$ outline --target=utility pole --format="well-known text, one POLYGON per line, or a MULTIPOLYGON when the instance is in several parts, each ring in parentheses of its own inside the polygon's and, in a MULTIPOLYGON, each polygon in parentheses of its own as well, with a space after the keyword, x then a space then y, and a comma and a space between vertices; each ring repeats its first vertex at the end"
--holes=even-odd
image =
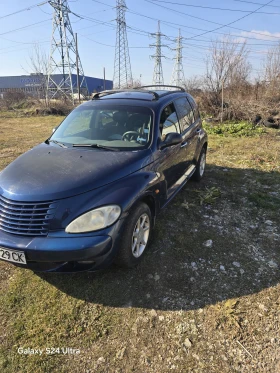
POLYGON ((164 36, 161 32, 160 29, 160 21, 158 21, 158 32, 151 34, 152 36, 156 38, 156 44, 153 44, 149 46, 152 47, 156 47, 156 54, 151 56, 155 61, 153 77, 153 84, 156 85, 160 85, 164 84, 162 65, 161 59, 166 57, 161 54, 161 48, 165 46, 161 44, 161 37, 164 36))
POLYGON ((64 97, 66 99, 70 99, 74 105, 74 93, 79 93, 78 86, 83 94, 88 94, 88 89, 79 55, 75 38, 71 25, 69 17, 69 13, 71 13, 67 0, 48 0, 49 4, 53 7, 54 11, 53 16, 53 25, 49 63, 48 70, 48 79, 47 100, 51 99, 64 97), (72 79, 72 75, 78 72, 77 77, 77 87, 74 88, 72 79))
POLYGON ((182 38, 181 33, 179 28, 179 34, 177 40, 177 48, 172 50, 176 50, 176 57, 174 58, 175 62, 172 74, 171 81, 171 85, 181 86, 185 83, 185 79, 183 66, 182 59, 183 59, 182 54, 182 48, 183 50, 182 42, 182 38))
POLYGON ((78 100, 80 104, 80 90, 79 75, 79 71, 78 54, 78 46, 77 33, 75 33, 76 50, 76 64, 77 74, 77 78, 76 83, 78 91, 78 100))
POLYGON ((223 123, 223 118, 224 102, 224 84, 225 80, 223 78, 222 80, 222 96, 221 111, 221 123, 223 123))
POLYGON ((103 89, 106 90, 106 86, 105 71, 105 67, 103 67, 103 89))
POLYGON ((127 37, 126 26, 125 13, 127 8, 125 0, 117 0, 116 2, 117 20, 116 18, 117 26, 116 37, 115 54, 114 69, 113 86, 118 89, 120 88, 132 86, 133 82, 129 53, 128 42, 127 37))

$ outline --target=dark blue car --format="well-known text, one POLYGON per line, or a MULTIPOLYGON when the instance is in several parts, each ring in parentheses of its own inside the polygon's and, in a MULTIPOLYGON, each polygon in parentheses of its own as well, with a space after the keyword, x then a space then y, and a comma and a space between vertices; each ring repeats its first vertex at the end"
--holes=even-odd
POLYGON ((191 177, 199 181, 204 173, 206 160, 207 136, 203 129, 198 109, 192 97, 181 88, 162 86, 158 87, 143 87, 132 90, 106 91, 95 94, 92 100, 79 106, 68 115, 49 139, 20 156, 0 173, 0 258, 19 266, 37 271, 51 271, 68 272, 103 268, 114 262, 124 267, 132 267, 141 260, 148 244, 152 227, 159 212, 191 177))

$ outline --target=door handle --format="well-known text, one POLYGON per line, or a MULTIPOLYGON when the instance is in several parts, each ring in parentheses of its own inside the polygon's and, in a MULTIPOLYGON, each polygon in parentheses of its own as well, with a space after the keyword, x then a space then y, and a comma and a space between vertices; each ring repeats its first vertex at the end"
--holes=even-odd
POLYGON ((181 148, 182 148, 188 145, 188 142, 185 142, 181 144, 181 148))

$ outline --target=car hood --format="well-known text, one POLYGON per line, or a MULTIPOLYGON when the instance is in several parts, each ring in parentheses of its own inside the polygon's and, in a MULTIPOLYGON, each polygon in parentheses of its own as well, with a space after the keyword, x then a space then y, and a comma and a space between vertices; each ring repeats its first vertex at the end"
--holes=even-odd
POLYGON ((0 194, 7 198, 18 201, 44 201, 65 198, 92 190, 113 182, 130 174, 144 167, 153 161, 150 149, 136 151, 118 152, 87 148, 62 148, 55 145, 48 145, 43 143, 20 156, 0 173, 0 194))

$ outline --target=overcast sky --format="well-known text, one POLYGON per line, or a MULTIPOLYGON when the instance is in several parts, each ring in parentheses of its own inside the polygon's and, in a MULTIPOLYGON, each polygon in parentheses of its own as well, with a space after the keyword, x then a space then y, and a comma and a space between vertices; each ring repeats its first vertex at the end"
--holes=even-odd
MULTIPOLYGON (((216 38, 222 38, 224 34, 231 33, 233 41, 247 40, 250 61, 254 69, 254 75, 262 69, 262 60, 268 48, 280 42, 280 1, 271 1, 267 6, 268 0, 250 0, 246 1, 236 0, 166 0, 162 1, 148 0, 126 0, 127 9, 126 18, 128 40, 133 79, 140 79, 144 85, 152 82, 154 60, 150 57, 156 51, 148 46, 156 41, 150 35, 157 31, 157 21, 161 20, 161 31, 166 37, 162 39, 162 44, 167 45, 162 50, 162 54, 167 57, 162 59, 164 78, 167 85, 170 81, 174 61, 175 53, 172 49, 180 26, 184 44, 183 56, 185 76, 202 75, 205 71, 205 60, 212 40, 216 38)), ((0 76, 17 75, 23 75, 30 72, 30 57, 35 44, 40 44, 41 48, 49 54, 52 29, 52 8, 48 3, 36 6, 43 3, 35 0, 0 0, 0 76)), ((116 31, 116 0, 73 0, 68 2, 71 11, 77 15, 69 14, 73 30, 78 33, 79 51, 85 75, 96 77, 101 77, 105 66, 107 79, 113 79, 116 31)))

